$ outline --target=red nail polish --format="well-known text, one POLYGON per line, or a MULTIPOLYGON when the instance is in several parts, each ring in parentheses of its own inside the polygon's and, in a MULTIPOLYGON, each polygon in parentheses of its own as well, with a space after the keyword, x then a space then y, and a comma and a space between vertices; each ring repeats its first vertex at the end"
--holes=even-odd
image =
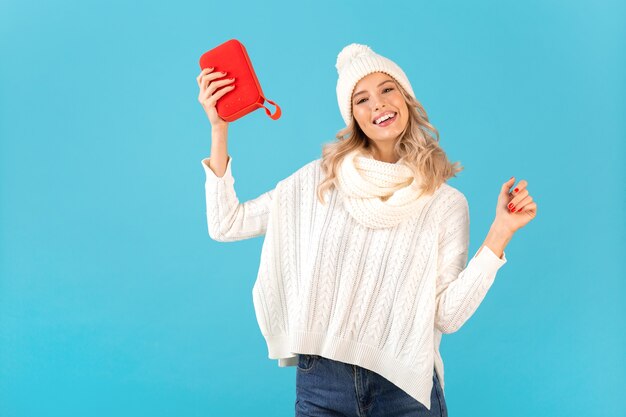
POLYGON ((518 190, 520 189, 516 188, 515 187, 514 192, 518 192, 518 190))
POLYGON ((512 209, 513 205, 513 203, 510 203, 508 206, 509 209, 512 209))

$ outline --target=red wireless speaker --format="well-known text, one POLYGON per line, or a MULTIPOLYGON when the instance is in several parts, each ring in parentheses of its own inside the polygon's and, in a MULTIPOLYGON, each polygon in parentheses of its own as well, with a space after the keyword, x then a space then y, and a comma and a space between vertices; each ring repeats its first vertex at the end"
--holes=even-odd
POLYGON ((225 121, 232 122, 259 108, 264 108, 267 114, 271 119, 276 120, 281 117, 281 108, 271 100, 265 98, 249 57, 243 44, 235 39, 231 39, 202 54, 199 61, 201 69, 213 67, 215 72, 225 71, 227 79, 234 77, 235 88, 217 100, 216 109, 219 116, 225 121), (271 114, 270 110, 262 104, 266 101, 277 107, 275 113, 271 114))

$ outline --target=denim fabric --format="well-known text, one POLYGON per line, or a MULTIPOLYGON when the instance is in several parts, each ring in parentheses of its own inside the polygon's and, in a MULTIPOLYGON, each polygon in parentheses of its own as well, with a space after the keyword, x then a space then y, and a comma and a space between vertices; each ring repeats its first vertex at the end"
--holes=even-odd
POLYGON ((296 371, 296 392, 295 417, 326 417, 335 416, 340 417, 416 417, 427 416, 448 417, 447 409, 443 393, 435 371, 433 378, 433 388, 431 394, 431 411, 404 391, 377 373, 355 365, 337 361, 317 355, 300 354, 296 371))

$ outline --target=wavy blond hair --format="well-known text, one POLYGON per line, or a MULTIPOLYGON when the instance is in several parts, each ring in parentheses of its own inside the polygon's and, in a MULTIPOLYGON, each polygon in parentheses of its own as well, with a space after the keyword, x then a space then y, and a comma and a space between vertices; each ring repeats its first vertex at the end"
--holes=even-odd
MULTIPOLYGON (((409 112, 408 122, 404 130, 400 135, 400 140, 396 141, 394 148, 395 153, 411 168, 416 177, 421 176, 424 186, 424 193, 429 196, 445 181, 464 169, 459 162, 451 163, 443 149, 439 145, 439 134, 437 129, 430 123, 426 112, 420 102, 413 97, 398 83, 394 79, 394 82, 406 101, 409 112)), ((324 144, 322 148, 322 157, 321 166, 326 178, 318 185, 317 196, 322 204, 326 204, 323 194, 328 190, 337 186, 336 181, 338 166, 348 153, 360 148, 371 154, 371 141, 364 133, 352 116, 351 123, 336 134, 336 141, 324 144)))

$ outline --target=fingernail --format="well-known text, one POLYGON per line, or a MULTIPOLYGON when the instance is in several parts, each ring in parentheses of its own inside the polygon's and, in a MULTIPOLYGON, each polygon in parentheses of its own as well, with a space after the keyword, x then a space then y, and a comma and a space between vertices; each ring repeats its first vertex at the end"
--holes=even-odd
POLYGON ((513 203, 510 203, 508 206, 509 209, 512 209, 513 205, 513 203))
POLYGON ((518 190, 520 189, 516 188, 515 187, 514 192, 518 192, 518 190))

